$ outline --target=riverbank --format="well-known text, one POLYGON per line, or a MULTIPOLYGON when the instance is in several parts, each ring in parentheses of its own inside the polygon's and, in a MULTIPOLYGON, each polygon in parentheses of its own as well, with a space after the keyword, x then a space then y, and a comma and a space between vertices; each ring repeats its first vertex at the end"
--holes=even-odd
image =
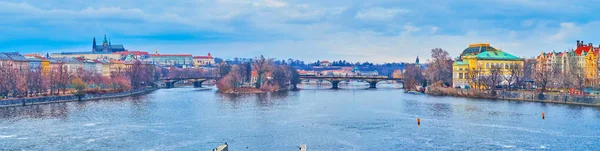
POLYGON ((551 93, 545 93, 541 95, 537 92, 533 91, 511 91, 497 90, 495 95, 489 90, 464 89, 448 88, 428 88, 425 94, 436 96, 449 96, 471 98, 489 99, 510 100, 518 101, 539 102, 547 103, 568 104, 578 105, 593 106, 600 106, 600 97, 596 96, 575 95, 563 93, 559 93, 555 94, 551 93))
MULTIPOLYGON (((43 97, 29 98, 25 98, 6 100, 0 100, 0 108, 5 107, 9 107, 29 105, 47 104, 52 103, 68 102, 75 101, 79 101, 79 97, 72 95, 68 95, 64 96, 51 96, 43 97)), ((145 94, 153 91, 159 88, 147 88, 145 89, 141 89, 133 90, 122 92, 115 93, 95 94, 89 94, 82 98, 81 97, 81 101, 86 101, 102 99, 118 98, 123 97, 138 95, 145 94)))

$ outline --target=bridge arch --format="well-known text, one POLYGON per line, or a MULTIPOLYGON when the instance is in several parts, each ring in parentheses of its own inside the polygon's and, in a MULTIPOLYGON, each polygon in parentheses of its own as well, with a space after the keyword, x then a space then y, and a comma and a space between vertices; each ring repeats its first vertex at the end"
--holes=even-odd
POLYGON ((165 83, 165 87, 168 88, 174 88, 176 83, 180 81, 189 80, 193 83, 194 87, 202 87, 202 84, 207 81, 210 80, 216 80, 216 78, 214 77, 192 77, 190 78, 164 78, 161 80, 165 83))
POLYGON ((363 80, 369 83, 369 88, 376 88, 378 82, 383 81, 393 80, 398 81, 402 81, 402 79, 400 78, 390 78, 386 76, 300 76, 301 81, 302 80, 322 80, 331 82, 332 86, 332 89, 339 89, 339 86, 340 82, 350 80, 363 80))

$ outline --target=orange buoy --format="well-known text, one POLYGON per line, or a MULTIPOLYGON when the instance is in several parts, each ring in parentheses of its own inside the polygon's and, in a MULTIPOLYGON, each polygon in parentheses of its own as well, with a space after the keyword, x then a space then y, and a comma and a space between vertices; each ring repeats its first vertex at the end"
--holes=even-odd
POLYGON ((420 127, 420 118, 417 118, 417 122, 420 127))
POLYGON ((545 115, 543 111, 542 114, 542 119, 545 119, 545 115))

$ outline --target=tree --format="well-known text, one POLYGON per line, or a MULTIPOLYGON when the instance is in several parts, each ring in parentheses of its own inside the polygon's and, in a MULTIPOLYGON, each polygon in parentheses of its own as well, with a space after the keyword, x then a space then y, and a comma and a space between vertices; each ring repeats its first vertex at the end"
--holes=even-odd
POLYGON ((36 69, 35 69, 28 72, 27 75, 27 80, 26 80, 29 90, 28 94, 31 96, 35 95, 33 94, 38 94, 42 92, 43 90, 42 86, 43 82, 42 75, 41 67, 36 69))
POLYGON ((508 76, 504 76, 504 80, 507 81, 508 86, 507 90, 512 90, 515 85, 519 83, 521 83, 521 81, 523 78, 523 70, 519 64, 514 64, 510 65, 508 70, 509 74, 508 76))
POLYGON ((471 86, 476 87, 474 88, 482 89, 482 85, 485 80, 485 76, 482 75, 482 70, 483 70, 481 66, 477 67, 479 68, 474 68, 468 69, 468 75, 471 80, 471 86))
POLYGON ((301 82, 300 75, 298 71, 295 67, 291 66, 287 66, 287 71, 288 69, 291 73, 291 76, 290 83, 293 87, 294 90, 298 89, 297 88, 297 84, 300 84, 301 82))
POLYGON ((223 78, 224 77, 230 72, 231 68, 231 66, 224 62, 221 62, 218 67, 218 73, 219 78, 223 78))
POLYGON ((496 92, 496 88, 500 83, 502 79, 502 74, 501 76, 502 71, 501 67, 497 65, 492 65, 490 69, 489 67, 489 75, 486 75, 487 82, 487 86, 492 90, 492 96, 495 96, 496 92))
POLYGON ((77 77, 71 81, 72 88, 73 87, 76 91, 75 96, 78 96, 78 99, 81 100, 81 97, 85 95, 85 91, 88 86, 87 85, 81 78, 77 77))
POLYGON ((274 85, 275 85, 274 89, 276 90, 287 89, 290 83, 292 75, 291 71, 290 71, 283 65, 277 65, 279 66, 274 66, 272 70, 273 75, 273 79, 272 80, 274 85))
POLYGON ((540 94, 541 94, 545 92, 550 81, 550 77, 552 73, 548 68, 549 68, 546 63, 547 58, 541 58, 541 62, 538 64, 537 65, 534 75, 534 79, 537 84, 541 89, 540 90, 540 94))
POLYGON ((252 65, 253 67, 257 72, 258 78, 256 86, 256 88, 260 88, 263 82, 264 77, 265 73, 269 72, 273 63, 273 58, 266 59, 262 54, 260 57, 256 57, 252 65))
POLYGON ((446 51, 440 48, 435 48, 431 50, 431 60, 429 60, 427 70, 426 68, 424 74, 428 82, 430 83, 434 83, 440 81, 445 85, 449 85, 452 81, 452 61, 450 56, 449 58, 449 53, 446 51))
POLYGON ((407 91, 413 90, 417 90, 416 86, 419 85, 423 78, 421 73, 421 69, 417 67, 414 65, 409 65, 407 66, 406 67, 403 75, 404 79, 404 86, 407 91))

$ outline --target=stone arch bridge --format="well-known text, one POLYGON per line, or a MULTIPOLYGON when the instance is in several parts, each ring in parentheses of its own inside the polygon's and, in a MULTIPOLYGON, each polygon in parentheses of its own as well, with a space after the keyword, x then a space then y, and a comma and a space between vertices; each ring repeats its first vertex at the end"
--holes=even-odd
POLYGON ((386 76, 319 76, 301 75, 300 78, 302 81, 307 80, 323 80, 328 81, 332 83, 332 89, 338 89, 339 87, 339 83, 343 81, 350 80, 363 80, 369 83, 369 88, 376 88, 377 83, 381 81, 398 81, 402 83, 404 83, 403 79, 401 78, 390 78, 386 76))
POLYGON ((216 80, 219 78, 217 77, 212 77, 206 76, 208 77, 189 77, 171 78, 165 78, 161 79, 165 84, 167 88, 172 88, 174 87, 176 82, 182 81, 184 80, 188 80, 193 82, 194 87, 202 87, 202 83, 209 80, 216 80))

